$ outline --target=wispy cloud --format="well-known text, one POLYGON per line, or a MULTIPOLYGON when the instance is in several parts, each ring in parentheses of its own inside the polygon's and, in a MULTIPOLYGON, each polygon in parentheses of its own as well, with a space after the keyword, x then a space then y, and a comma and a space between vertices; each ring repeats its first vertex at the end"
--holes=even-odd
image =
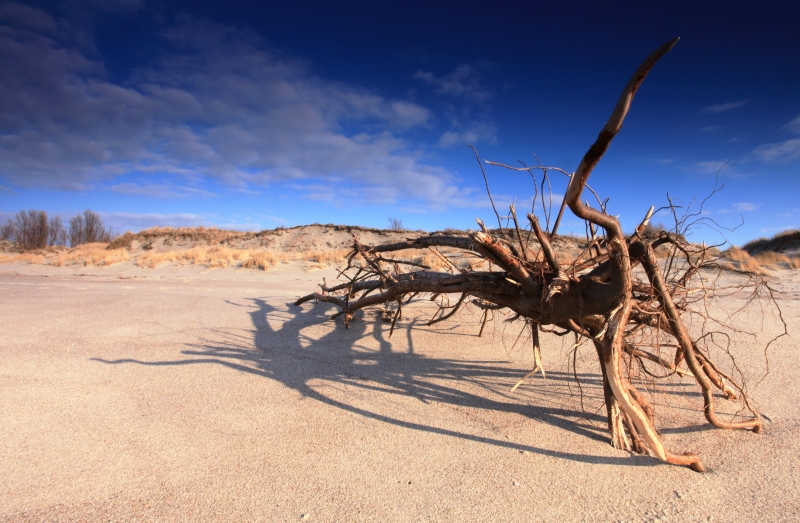
MULTIPOLYGON (((422 202, 436 201, 444 194, 461 194, 455 172, 425 161, 424 154, 402 136, 406 129, 429 125, 430 110, 410 100, 387 99, 372 92, 316 77, 304 61, 285 58, 245 31, 205 21, 187 19, 161 34, 173 50, 150 68, 138 70, 122 84, 109 81, 103 63, 59 34, 57 22, 42 10, 28 8, 4 17, 0 34, 0 130, 0 176, 15 185, 80 190, 104 184, 119 193, 167 197, 210 196, 186 185, 201 186, 207 178, 238 189, 302 180, 364 188, 365 192, 394 192, 422 202), (157 176, 170 183, 112 183, 123 175, 157 176)), ((469 67, 434 81, 448 92, 480 98, 485 96, 469 67)))
MULTIPOLYGON (((287 187, 298 192, 300 197, 307 200, 322 202, 338 207, 357 207, 365 205, 391 205, 404 203, 423 210, 440 210, 445 207, 460 208, 484 208, 489 206, 489 201, 485 194, 473 188, 458 188, 454 186, 442 187, 442 193, 434 200, 427 201, 423 200, 424 205, 413 204, 414 200, 407 198, 407 193, 395 187, 385 185, 379 186, 357 186, 337 182, 330 184, 288 184, 287 187)), ((416 198, 417 202, 422 198, 416 198)))
POLYGON ((724 128, 724 126, 706 126, 701 129, 701 132, 713 132, 724 128))
POLYGON ((800 115, 795 118, 783 126, 785 128, 797 134, 800 134, 800 115))
POLYGON ((740 108, 747 104, 750 100, 741 100, 734 102, 724 103, 706 106, 700 109, 699 113, 707 113, 716 114, 740 108))
POLYGON ((795 225, 791 224, 785 226, 773 227, 764 227, 760 228, 760 232, 766 234, 774 234, 785 231, 798 229, 795 225))
POLYGON ((737 211, 746 212, 753 211, 759 208, 761 204, 752 203, 748 202, 742 202, 738 203, 734 203, 733 206, 737 211))
POLYGON ((193 197, 215 197, 215 193, 197 188, 162 184, 147 184, 123 183, 109 186, 108 189, 119 194, 142 196, 167 199, 179 199, 193 197))
POLYGON ((478 142, 487 142, 493 144, 497 142, 496 135, 497 130, 495 126, 487 122, 480 122, 472 125, 464 129, 453 130, 445 132, 438 141, 438 146, 445 147, 461 146, 478 142))
POLYGON ((715 174, 720 171, 728 165, 725 164, 729 163, 725 160, 717 160, 715 161, 706 161, 694 162, 688 170, 694 171, 699 173, 708 174, 715 174))
POLYGON ((763 160, 768 162, 781 161, 787 161, 800 158, 800 138, 796 138, 787 140, 783 142, 763 144, 755 148, 753 152, 763 160))
POLYGON ((438 76, 431 72, 418 70, 415 74, 414 78, 437 87, 437 92, 444 94, 448 94, 453 95, 474 101, 485 101, 491 98, 490 92, 484 85, 476 69, 472 66, 464 64, 459 66, 453 71, 446 75, 438 76))
MULTIPOLYGON (((768 162, 785 161, 800 159, 800 138, 793 138, 782 142, 762 144, 754 149, 752 152, 763 160, 768 162)), ((800 134, 800 115, 781 127, 796 134, 800 134)))
POLYGON ((730 179, 740 179, 752 176, 752 172, 748 170, 743 172, 740 167, 743 165, 742 160, 733 161, 725 160, 708 160, 706 161, 700 161, 679 167, 683 171, 692 174, 700 174, 708 176, 718 176, 730 179))

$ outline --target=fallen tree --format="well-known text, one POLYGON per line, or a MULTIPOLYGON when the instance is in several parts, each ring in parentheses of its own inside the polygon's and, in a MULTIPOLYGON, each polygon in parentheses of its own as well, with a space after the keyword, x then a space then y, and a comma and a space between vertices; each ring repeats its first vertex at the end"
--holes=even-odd
MULTIPOLYGON (((722 272, 732 270, 716 262, 709 247, 688 244, 679 229, 688 218, 679 219, 672 204, 667 208, 675 214, 677 224, 674 232, 661 231, 655 238, 644 233, 653 212, 652 206, 634 233, 626 237, 617 218, 606 213, 603 201, 597 210, 581 200, 588 178, 621 127, 635 93, 653 65, 676 44, 677 38, 659 47, 638 68, 625 87, 611 115, 595 141, 571 176, 564 202, 551 230, 543 229, 534 213, 526 215, 531 229, 521 228, 513 205, 504 227, 498 213, 498 228, 490 232, 479 219, 480 231, 468 234, 435 234, 386 245, 364 246, 355 235, 347 265, 339 274, 348 281, 334 286, 323 283, 321 291, 299 298, 295 306, 313 300, 336 304, 346 326, 356 311, 369 306, 397 303, 391 319, 393 330, 405 300, 424 293, 461 295, 453 307, 442 306, 441 315, 429 323, 447 320, 468 303, 484 309, 484 325, 490 311, 506 309, 531 327, 536 369, 541 370, 539 331, 554 328, 589 340, 595 347, 603 377, 603 392, 612 446, 651 455, 665 461, 704 471, 698 455, 673 453, 666 448, 656 427, 653 404, 632 383, 631 376, 635 369, 658 379, 670 374, 693 378, 702 393, 704 418, 716 428, 762 431, 761 417, 749 399, 743 376, 724 371, 713 359, 710 347, 723 347, 723 353, 733 358, 723 346, 737 328, 728 320, 715 318, 707 305, 722 288, 715 283, 722 272), (582 253, 567 263, 555 250, 552 242, 565 207, 587 223, 588 239, 582 253), (412 249, 432 249, 449 270, 437 272, 420 263, 391 256, 412 249), (443 251, 469 253, 489 263, 489 270, 458 267, 443 251), (741 410, 730 419, 718 416, 715 406, 715 391, 727 400, 740 402, 741 410), (668 256, 659 260, 654 251, 668 249, 668 256)), ((762 299, 776 306, 769 288, 758 275, 737 271, 743 279, 734 292, 747 292, 747 303, 762 299)))

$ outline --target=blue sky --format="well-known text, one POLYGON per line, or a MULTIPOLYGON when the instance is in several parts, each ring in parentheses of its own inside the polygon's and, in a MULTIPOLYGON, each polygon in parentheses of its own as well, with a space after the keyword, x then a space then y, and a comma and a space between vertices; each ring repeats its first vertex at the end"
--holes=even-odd
MULTIPOLYGON (((630 230, 651 205, 666 205, 668 195, 684 206, 709 194, 717 181, 725 188, 704 204, 702 217, 729 228, 745 221, 734 233, 720 229, 733 244, 800 226, 800 58, 800 7, 786 2, 675 2, 655 7, 643 3, 555 2, 483 3, 397 2, 239 2, 99 0, 74 2, 0 2, 0 220, 29 207, 69 217, 89 207, 120 232, 158 225, 215 226, 252 230, 319 222, 384 227, 392 216, 414 229, 474 228, 474 217, 494 222, 481 174, 468 144, 474 145, 482 158, 512 165, 535 164, 534 151, 544 164, 573 171, 605 121, 630 74, 650 51, 677 35, 682 41, 657 64, 637 95, 626 123, 589 182, 630 230)), ((516 199, 518 209, 529 209, 534 191, 530 175, 489 166, 486 170, 498 208, 516 199)), ((565 191, 566 177, 553 173, 554 205, 565 191)), ((722 238, 712 227, 697 231, 694 240, 718 241, 722 238)), ((583 225, 567 216, 560 232, 583 233, 583 225)))

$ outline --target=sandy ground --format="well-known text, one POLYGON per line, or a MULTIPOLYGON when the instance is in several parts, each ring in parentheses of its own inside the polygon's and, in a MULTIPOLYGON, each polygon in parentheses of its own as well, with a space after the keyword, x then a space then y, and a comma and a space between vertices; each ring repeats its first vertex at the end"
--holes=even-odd
MULTIPOLYGON (((478 339, 479 315, 467 310, 450 322, 424 327, 434 309, 429 301, 414 302, 390 340, 387 326, 370 311, 348 330, 326 319, 334 311, 326 305, 295 307, 289 303, 335 272, 220 270, 165 266, 152 271, 126 266, 65 268, 17 264, 0 266, 0 521, 715 521, 797 521, 800 517, 800 401, 798 336, 783 338, 770 349, 771 371, 753 397, 770 419, 763 434, 714 430, 703 422, 696 393, 681 393, 692 410, 667 418, 663 436, 670 449, 700 453, 709 472, 702 474, 609 447, 597 387, 597 370, 589 352, 581 355, 582 400, 567 361, 570 340, 547 338, 544 353, 548 379, 537 376, 512 393, 508 391, 530 367, 529 347, 512 346, 517 330, 497 321, 478 339)), ((798 332, 800 278, 788 273, 779 283, 783 311, 793 333, 798 332)))

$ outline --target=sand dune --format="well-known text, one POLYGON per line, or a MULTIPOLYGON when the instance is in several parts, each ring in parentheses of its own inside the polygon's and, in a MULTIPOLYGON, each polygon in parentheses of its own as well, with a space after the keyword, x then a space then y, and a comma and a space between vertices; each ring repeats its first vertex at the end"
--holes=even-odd
MULTIPOLYGON (((449 322, 423 326, 436 308, 427 298, 413 301, 391 340, 377 310, 370 310, 349 329, 325 318, 334 312, 326 305, 294 307, 291 302, 337 272, 323 268, 309 273, 304 265, 278 264, 267 272, 169 263, 146 269, 126 260, 109 266, 14 263, 0 266, 0 521, 545 521, 791 521, 800 518, 800 396, 797 382, 800 281, 797 271, 782 270, 772 279, 791 332, 770 349, 771 371, 752 396, 769 419, 763 434, 714 430, 703 421, 699 397, 677 380, 665 392, 681 399, 671 409, 660 403, 665 443, 674 450, 699 452, 709 471, 703 474, 613 449, 608 446, 595 356, 579 350, 576 369, 583 388, 574 383, 569 340, 552 336, 543 340, 547 380, 536 375, 511 394, 510 389, 531 367, 529 346, 513 345, 519 329, 497 320, 482 339, 477 337, 480 315, 468 308, 449 322)), ((764 355, 741 346, 740 364, 760 373, 764 355)), ((767 322, 762 329, 767 335, 777 327, 767 322)), ((299 235, 290 241, 310 248, 299 235)))

